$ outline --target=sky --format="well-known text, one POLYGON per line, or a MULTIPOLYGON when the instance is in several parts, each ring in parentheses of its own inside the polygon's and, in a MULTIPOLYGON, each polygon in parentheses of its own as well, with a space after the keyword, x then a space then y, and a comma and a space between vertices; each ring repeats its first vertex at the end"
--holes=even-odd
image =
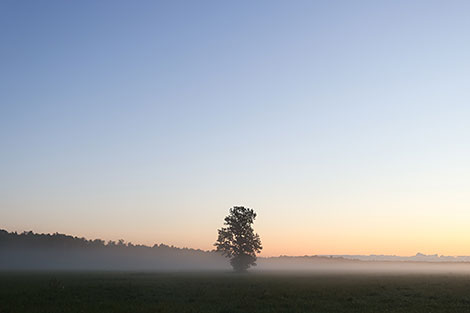
POLYGON ((0 228, 12 231, 58 232, 89 238, 118 239, 145 244, 163 243, 183 247, 212 249, 223 220, 231 206, 241 205, 253 208, 258 214, 254 227, 261 237, 264 256, 332 254, 416 254, 470 255, 470 18, 470 1, 56 1, 7 1, 0 1, 0 228))

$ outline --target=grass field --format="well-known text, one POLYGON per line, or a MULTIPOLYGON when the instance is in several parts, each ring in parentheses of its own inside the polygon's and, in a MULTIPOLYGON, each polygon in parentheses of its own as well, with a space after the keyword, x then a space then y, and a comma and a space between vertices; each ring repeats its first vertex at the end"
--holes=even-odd
POLYGON ((448 275, 323 274, 303 273, 252 273, 240 275, 229 273, 104 273, 86 272, 82 273, 0 273, 0 313, 27 312, 61 313, 70 312, 205 312, 324 312, 409 312, 470 312, 470 276, 448 275))

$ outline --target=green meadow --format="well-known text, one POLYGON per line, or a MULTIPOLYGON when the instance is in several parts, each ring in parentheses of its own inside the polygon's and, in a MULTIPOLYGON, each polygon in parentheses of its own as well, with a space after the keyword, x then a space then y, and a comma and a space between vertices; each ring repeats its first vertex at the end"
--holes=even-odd
POLYGON ((112 272, 74 272, 10 273, 0 273, 0 313, 28 312, 34 313, 97 312, 189 312, 219 313, 240 312, 379 312, 470 312, 470 276, 451 274, 446 275, 352 274, 287 273, 254 272, 246 274, 220 273, 164 273, 112 272))

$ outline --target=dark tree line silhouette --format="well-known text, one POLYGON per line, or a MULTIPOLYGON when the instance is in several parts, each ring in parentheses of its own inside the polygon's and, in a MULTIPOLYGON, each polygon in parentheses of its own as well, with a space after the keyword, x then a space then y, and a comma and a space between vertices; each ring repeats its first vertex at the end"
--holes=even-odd
POLYGON ((199 269, 226 269, 222 257, 214 251, 204 251, 199 249, 179 248, 162 244, 156 244, 152 246, 138 245, 122 240, 106 242, 100 239, 89 240, 85 238, 56 233, 52 234, 39 234, 31 231, 19 233, 0 230, 0 269, 109 269, 170 270, 199 269))
POLYGON ((185 248, 179 248, 172 245, 170 246, 163 244, 156 244, 151 247, 146 245, 135 245, 131 242, 126 242, 122 239, 115 241, 111 240, 106 242, 106 241, 100 239, 88 240, 86 238, 73 236, 57 233, 49 234, 35 233, 31 231, 25 231, 21 233, 14 232, 10 232, 0 229, 0 247, 4 246, 13 245, 17 247, 26 246, 32 246, 37 247, 41 246, 52 247, 75 248, 91 248, 96 247, 100 248, 121 247, 135 248, 170 249, 185 251, 208 252, 199 249, 185 248))
POLYGON ((16 246, 38 246, 57 247, 72 248, 109 247, 129 247, 152 248, 172 249, 198 251, 204 251, 199 249, 183 248, 179 248, 162 244, 156 244, 152 247, 144 245, 135 245, 130 242, 126 242, 122 239, 115 241, 111 240, 107 242, 101 239, 87 240, 86 238, 67 235, 58 233, 50 234, 45 234, 35 233, 31 231, 25 231, 21 233, 14 232, 10 232, 0 229, 0 246, 13 244, 16 246))

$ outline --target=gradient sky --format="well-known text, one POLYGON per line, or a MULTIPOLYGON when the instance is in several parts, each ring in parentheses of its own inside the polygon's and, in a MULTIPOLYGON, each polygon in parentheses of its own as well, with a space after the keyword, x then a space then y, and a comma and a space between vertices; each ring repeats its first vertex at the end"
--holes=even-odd
POLYGON ((265 247, 262 255, 347 254, 386 254, 409 255, 417 252, 470 256, 470 1, 43 1, 0 1, 0 227, 12 231, 59 232, 92 238, 117 239, 147 244, 162 243, 210 250, 225 216, 232 205, 245 205, 259 212, 255 227, 265 247))

